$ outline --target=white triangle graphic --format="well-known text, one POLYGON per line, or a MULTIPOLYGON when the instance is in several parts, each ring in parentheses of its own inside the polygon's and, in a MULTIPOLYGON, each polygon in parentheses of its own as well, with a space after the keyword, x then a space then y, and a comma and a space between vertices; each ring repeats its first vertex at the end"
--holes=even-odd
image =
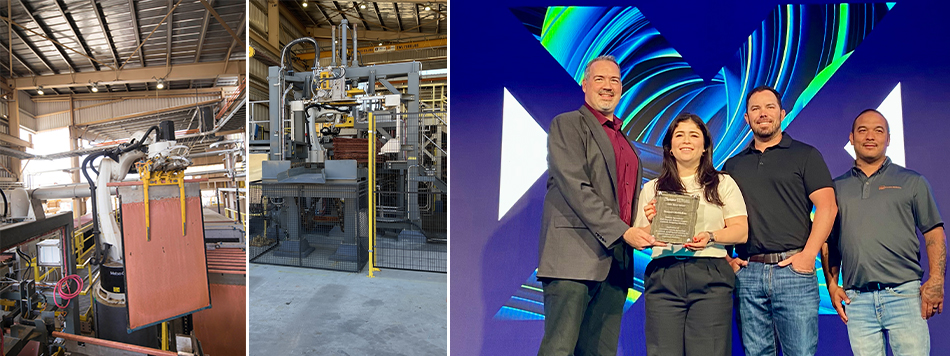
POLYGON ((503 124, 498 217, 499 221, 547 169, 547 134, 543 129, 505 87, 504 89, 503 124))
MULTIPOLYGON (((887 155, 893 163, 906 167, 905 159, 903 125, 901 94, 901 87, 899 82, 896 87, 887 96, 877 109, 887 120, 890 131, 890 143, 887 149, 887 155)), ((850 154, 852 158, 856 158, 853 146, 849 142, 845 145, 844 149, 850 154)))

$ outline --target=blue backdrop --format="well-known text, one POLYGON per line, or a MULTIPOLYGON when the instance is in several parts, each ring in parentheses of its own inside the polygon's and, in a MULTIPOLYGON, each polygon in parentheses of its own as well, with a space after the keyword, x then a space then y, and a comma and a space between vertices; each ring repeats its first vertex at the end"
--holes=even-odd
MULTIPOLYGON (((537 265, 537 243, 546 173, 529 165, 544 162, 543 136, 551 119, 559 113, 576 109, 584 102, 579 83, 585 62, 600 54, 614 54, 621 63, 625 91, 617 112, 625 121, 625 130, 641 149, 648 176, 653 177, 659 160, 655 149, 670 118, 683 111, 696 113, 708 121, 714 140, 717 166, 751 139, 742 118, 746 90, 765 83, 781 89, 788 116, 783 124, 792 136, 819 148, 835 177, 851 167, 852 159, 844 149, 852 118, 864 108, 877 108, 888 102, 886 114, 891 121, 902 118, 902 143, 892 142, 891 153, 904 148, 907 166, 929 177, 940 205, 950 200, 950 171, 940 153, 943 139, 950 130, 946 116, 950 111, 950 31, 944 23, 950 4, 924 0, 869 4, 847 4, 807 1, 793 5, 769 1, 733 1, 728 3, 637 1, 577 4, 537 1, 453 3, 450 64, 453 108, 451 146, 452 152, 450 290, 451 354, 524 355, 536 353, 542 332, 540 287, 533 274, 537 265), (503 169, 503 162, 518 166, 503 169)), ((643 354, 643 304, 638 301, 640 284, 628 296, 620 346, 622 354, 643 354)), ((818 354, 850 353, 845 326, 830 311, 827 295, 823 293, 818 354)), ((938 336, 950 326, 950 318, 941 315, 930 321, 934 354, 950 354, 950 342, 938 336)), ((640 277, 649 257, 641 253, 636 260, 640 277)), ((737 337, 733 348, 740 351, 737 337)))

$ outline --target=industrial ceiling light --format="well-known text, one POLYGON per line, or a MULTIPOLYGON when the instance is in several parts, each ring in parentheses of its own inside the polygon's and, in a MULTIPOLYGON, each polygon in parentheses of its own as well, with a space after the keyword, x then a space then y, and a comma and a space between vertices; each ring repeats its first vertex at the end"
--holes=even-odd
POLYGON ((159 78, 157 81, 157 89, 163 89, 165 86, 165 82, 163 78, 159 78))
POLYGON ((94 93, 99 91, 98 87, 99 83, 97 82, 93 82, 91 85, 91 91, 94 92, 94 93))
POLYGON ((302 6, 306 8, 307 6, 308 8, 308 4, 307 0, 303 0, 302 5, 302 6))
POLYGON ((367 6, 366 3, 362 3, 359 5, 360 9, 366 9, 367 6))
POLYGON ((38 94, 40 95, 44 95, 44 91, 42 86, 38 86, 37 91, 38 94))
POLYGON ((431 9, 431 5, 427 3, 424 8, 425 11, 430 11, 431 9))

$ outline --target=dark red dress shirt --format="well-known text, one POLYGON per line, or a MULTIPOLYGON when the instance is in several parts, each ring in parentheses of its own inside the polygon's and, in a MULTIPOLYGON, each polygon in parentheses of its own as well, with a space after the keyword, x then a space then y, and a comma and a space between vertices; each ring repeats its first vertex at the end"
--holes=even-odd
POLYGON ((631 225, 633 221, 633 213, 634 206, 633 195, 639 182, 636 183, 638 167, 638 158, 630 143, 621 132, 622 121, 615 116, 610 120, 589 105, 585 103, 587 107, 595 116, 601 124, 612 145, 615 157, 616 170, 618 175, 617 180, 617 194, 620 212, 620 216, 625 223, 631 225))

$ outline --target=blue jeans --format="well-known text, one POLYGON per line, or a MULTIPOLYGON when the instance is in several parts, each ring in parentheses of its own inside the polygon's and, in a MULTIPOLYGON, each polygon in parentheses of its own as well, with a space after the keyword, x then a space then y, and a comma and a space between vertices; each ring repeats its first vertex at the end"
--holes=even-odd
POLYGON ((742 268, 737 274, 737 289, 736 294, 739 301, 739 318, 743 344, 746 356, 777 355, 776 334, 784 356, 812 356, 816 354, 818 337, 818 313, 820 300, 816 272, 803 273, 793 270, 791 266, 783 267, 773 264, 750 262, 747 267, 742 268))
POLYGON ((930 355, 930 338, 928 324, 921 316, 920 281, 916 280, 895 287, 873 292, 859 292, 855 290, 847 290, 846 294, 852 302, 844 307, 848 318, 847 328, 852 350, 856 356, 885 355, 885 330, 894 355, 930 355))

